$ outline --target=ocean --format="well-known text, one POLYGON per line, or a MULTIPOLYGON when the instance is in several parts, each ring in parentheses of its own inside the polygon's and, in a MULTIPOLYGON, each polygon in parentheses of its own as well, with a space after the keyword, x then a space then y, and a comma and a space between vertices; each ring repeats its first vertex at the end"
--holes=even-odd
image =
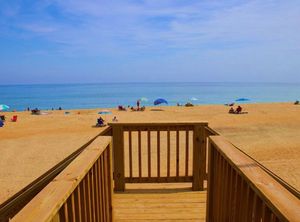
POLYGON ((276 83, 99 83, 97 84, 52 84, 30 85, 0 85, 0 104, 5 104, 10 106, 12 110, 22 111, 28 107, 31 109, 38 108, 44 110, 61 107, 64 109, 74 109, 105 108, 116 107, 119 105, 129 105, 134 106, 139 98, 145 97, 149 100, 141 104, 147 106, 153 105, 153 101, 158 98, 163 98, 167 100, 169 105, 183 104, 190 101, 194 104, 221 104, 234 102, 236 99, 243 98, 249 99, 248 103, 279 102, 288 102, 300 100, 300 84, 276 83))

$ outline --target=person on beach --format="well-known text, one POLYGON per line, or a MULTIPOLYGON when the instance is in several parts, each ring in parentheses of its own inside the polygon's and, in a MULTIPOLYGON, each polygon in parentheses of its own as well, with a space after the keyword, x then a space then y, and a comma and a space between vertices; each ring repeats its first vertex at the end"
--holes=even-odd
POLYGON ((4 122, 1 118, 0 120, 0 127, 3 127, 4 126, 4 122))
POLYGON ((139 110, 140 104, 140 100, 137 100, 137 110, 139 110))
POLYGON ((240 114, 242 111, 242 107, 240 106, 238 106, 236 110, 236 114, 240 114))
POLYGON ((97 123, 96 126, 98 127, 105 126, 104 121, 104 120, 101 116, 97 119, 97 123))
POLYGON ((233 107, 231 107, 229 111, 230 114, 234 114, 235 112, 233 107))

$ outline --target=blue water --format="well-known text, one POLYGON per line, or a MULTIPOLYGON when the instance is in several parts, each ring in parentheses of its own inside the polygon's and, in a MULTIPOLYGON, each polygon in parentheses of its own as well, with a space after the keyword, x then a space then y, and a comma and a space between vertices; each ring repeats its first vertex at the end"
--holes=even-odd
POLYGON ((78 109, 106 107, 115 107, 118 105, 135 105, 137 98, 146 97, 150 101, 142 103, 145 105, 153 105, 153 101, 157 98, 165 98, 169 103, 169 105, 174 105, 178 102, 183 104, 189 101, 195 104, 222 104, 232 102, 239 98, 250 98, 249 103, 274 102, 283 102, 300 100, 300 84, 257 83, 107 83, 103 84, 62 84, 40 85, 12 85, 0 86, 0 104, 10 105, 11 109, 22 110, 28 107, 32 108, 47 109, 62 107, 64 109, 78 109), (197 100, 190 100, 195 97, 197 100))

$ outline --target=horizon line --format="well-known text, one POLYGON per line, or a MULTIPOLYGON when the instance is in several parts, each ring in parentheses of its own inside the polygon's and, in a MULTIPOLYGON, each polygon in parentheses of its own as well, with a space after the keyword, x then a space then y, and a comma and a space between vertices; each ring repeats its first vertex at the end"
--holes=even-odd
POLYGON ((86 85, 105 84, 153 84, 176 83, 180 83, 185 84, 183 83, 194 84, 200 83, 219 84, 246 84, 300 84, 300 82, 268 82, 262 81, 264 82, 248 81, 228 81, 224 82, 212 81, 202 81, 204 82, 198 81, 183 81, 185 82, 177 81, 154 81, 144 82, 140 81, 134 82, 130 81, 128 82, 92 82, 80 83, 76 82, 64 83, 12 83, 4 84, 0 83, 0 86, 21 86, 40 85, 86 85))

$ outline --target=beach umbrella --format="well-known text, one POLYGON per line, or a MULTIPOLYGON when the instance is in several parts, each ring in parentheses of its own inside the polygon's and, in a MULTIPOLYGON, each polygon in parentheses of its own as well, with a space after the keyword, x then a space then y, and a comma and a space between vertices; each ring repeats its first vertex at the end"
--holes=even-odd
POLYGON ((5 111, 9 109, 10 107, 6 105, 2 104, 0 106, 0 111, 5 111))
POLYGON ((235 101, 240 102, 246 101, 250 101, 250 99, 244 98, 238 98, 240 99, 236 99, 235 101))
MULTIPOLYGON (((110 110, 102 110, 98 112, 98 114, 103 115, 113 114, 112 113, 110 110)), ((104 118, 106 122, 106 118, 104 116, 104 118)))
POLYGON ((158 105, 163 103, 168 104, 168 103, 165 99, 159 98, 160 99, 156 99, 154 102, 154 105, 158 105))

